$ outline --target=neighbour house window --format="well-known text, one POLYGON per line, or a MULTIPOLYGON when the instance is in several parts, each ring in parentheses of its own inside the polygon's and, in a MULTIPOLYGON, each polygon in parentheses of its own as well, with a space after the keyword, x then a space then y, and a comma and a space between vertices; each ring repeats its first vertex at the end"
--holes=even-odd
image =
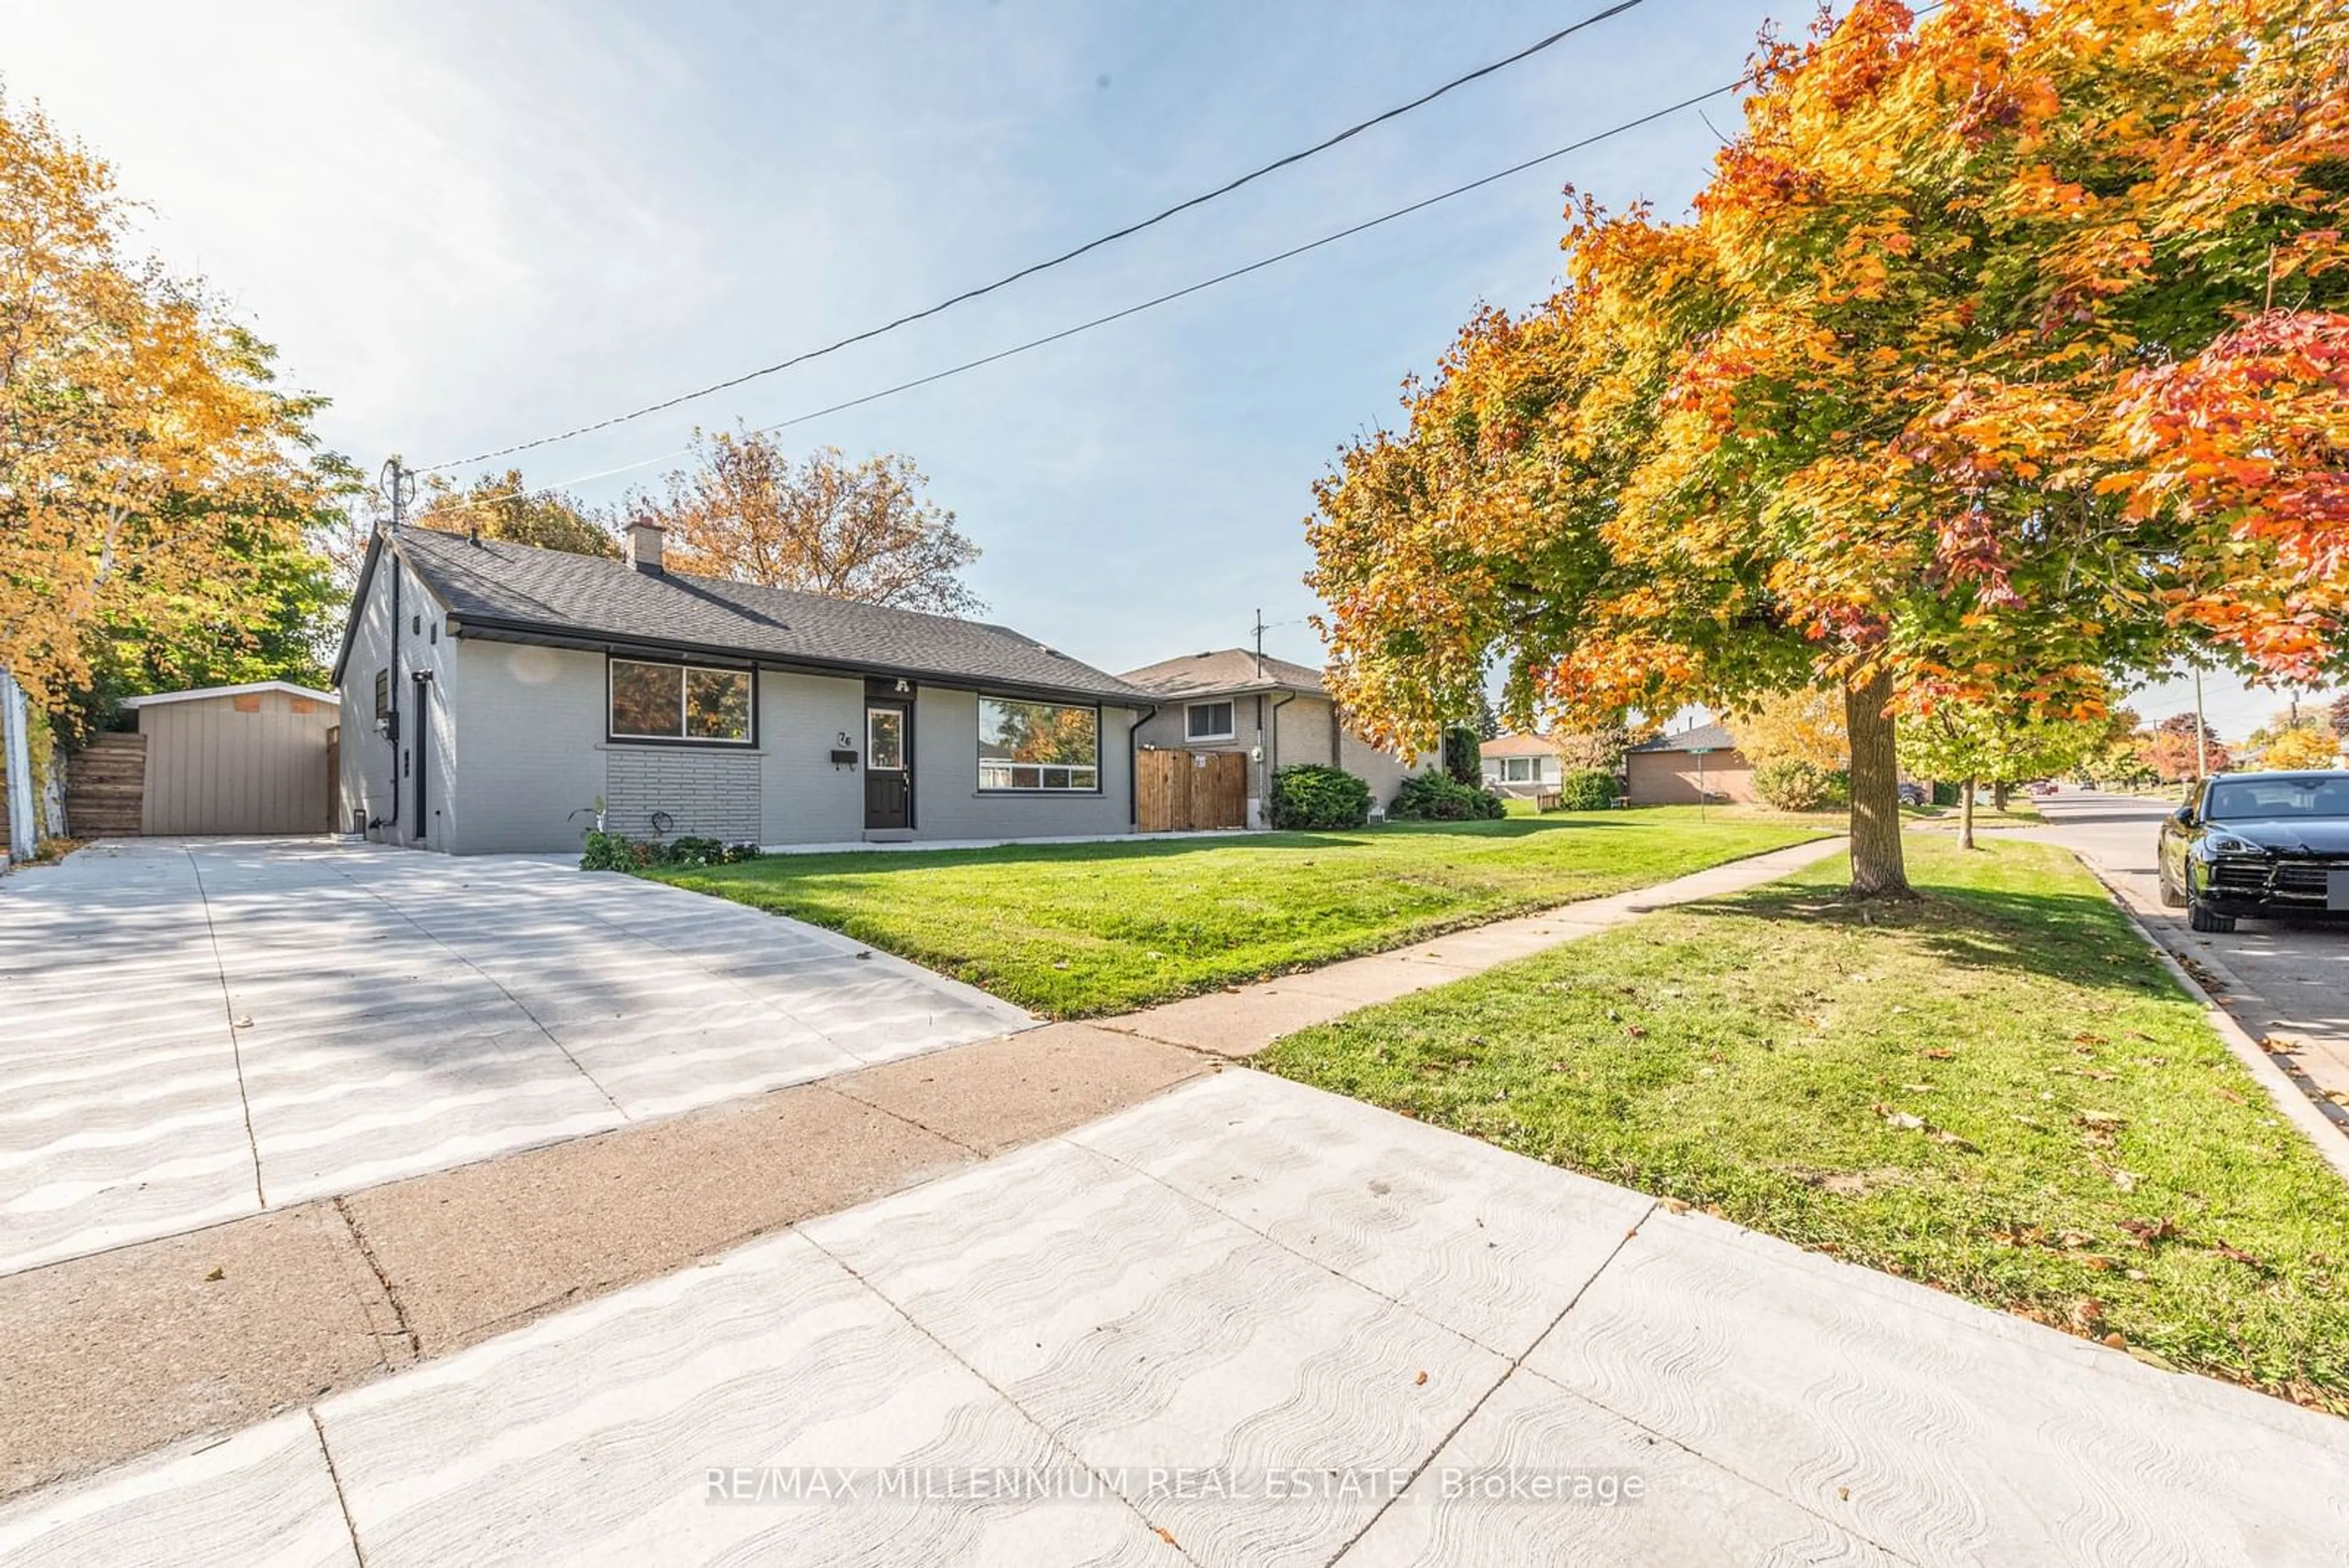
POLYGON ((1233 701, 1192 703, 1186 707, 1186 740, 1195 742, 1233 739, 1236 733, 1233 701))
POLYGON ((1543 774, 1542 759, 1537 756, 1506 756, 1496 759, 1501 768, 1500 782, 1513 784, 1540 783, 1543 774))
POLYGON ((983 698, 978 701, 978 787, 983 791, 1092 791, 1100 789, 1099 711, 1095 707, 983 698))
POLYGON ((615 739, 644 739, 746 744, 751 740, 752 674, 748 670, 614 659, 609 661, 609 735, 615 739))

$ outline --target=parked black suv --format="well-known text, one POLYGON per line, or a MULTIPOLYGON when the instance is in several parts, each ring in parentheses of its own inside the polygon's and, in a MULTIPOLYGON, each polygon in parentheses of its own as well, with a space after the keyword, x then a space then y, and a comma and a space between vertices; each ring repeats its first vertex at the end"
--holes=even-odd
POLYGON ((2188 908, 2189 927, 2198 931, 2230 932, 2238 917, 2324 916, 2349 917, 2349 772, 2226 773, 2210 778, 2161 826, 2158 870, 2164 905, 2188 908))

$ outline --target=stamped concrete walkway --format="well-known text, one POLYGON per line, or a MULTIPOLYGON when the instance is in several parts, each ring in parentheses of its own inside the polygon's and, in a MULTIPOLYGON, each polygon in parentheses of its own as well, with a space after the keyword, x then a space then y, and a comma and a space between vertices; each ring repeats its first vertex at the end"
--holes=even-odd
POLYGON ((1218 1073, 1082 1128, 603 1298, 192 1450, 0 1509, 0 1559, 15 1563, 441 1564, 450 1563, 2293 1563, 2337 1561, 2349 1536, 2349 1424, 2099 1347, 1353 1102, 1244 1069, 1218 1073))
MULTIPOLYGON (((1092 1025, 1068 1023, 992 1038, 729 1103, 280 1209, 182 1234, 0 1277, 0 1496, 24 1491, 203 1433, 225 1430, 460 1348, 565 1305, 707 1259, 750 1238, 955 1170, 1145 1099, 1308 1023, 1461 976, 1660 906, 1755 886, 1836 851, 1832 839, 1771 853, 1658 886, 1092 1025)), ((781 942, 791 923, 750 915, 781 942)), ((712 901, 713 917, 750 913, 712 901)))

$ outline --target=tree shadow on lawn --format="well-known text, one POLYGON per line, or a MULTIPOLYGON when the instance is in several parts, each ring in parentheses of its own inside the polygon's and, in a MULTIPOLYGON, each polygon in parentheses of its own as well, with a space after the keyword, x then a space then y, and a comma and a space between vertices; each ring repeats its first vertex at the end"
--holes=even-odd
POLYGON ((1916 942, 1936 958, 1958 967, 2024 973, 2065 982, 2158 996, 2175 986, 2123 917, 2101 893, 2059 892, 2037 894, 1924 885, 1910 901, 1855 901, 1831 888, 1783 882, 1731 898, 1683 905, 1682 912, 1694 917, 1734 917, 1901 936, 1916 942))

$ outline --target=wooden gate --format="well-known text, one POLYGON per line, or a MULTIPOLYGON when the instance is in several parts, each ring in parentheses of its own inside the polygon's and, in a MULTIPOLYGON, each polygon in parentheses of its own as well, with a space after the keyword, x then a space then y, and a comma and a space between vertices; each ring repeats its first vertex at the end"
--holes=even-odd
POLYGON ((1246 827, 1247 757, 1238 752, 1197 752, 1150 750, 1136 753, 1137 815, 1142 832, 1184 831, 1246 827))

